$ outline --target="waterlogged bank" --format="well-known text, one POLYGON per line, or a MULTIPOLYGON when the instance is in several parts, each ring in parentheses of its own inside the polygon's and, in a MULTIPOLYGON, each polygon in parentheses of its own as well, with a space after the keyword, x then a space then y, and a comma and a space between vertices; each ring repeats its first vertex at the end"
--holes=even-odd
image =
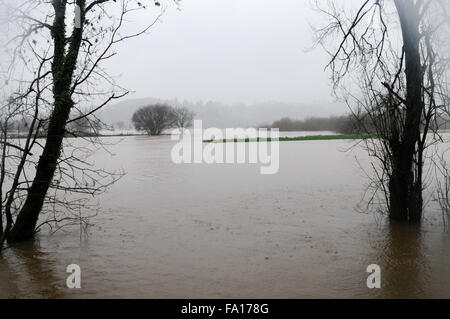
POLYGON ((95 165, 111 169, 124 169, 128 174, 100 198, 101 209, 87 235, 81 235, 75 228, 49 236, 42 232, 37 242, 8 248, 0 259, 0 297, 99 298, 111 297, 156 298, 177 298, 244 297, 248 298, 377 297, 450 297, 450 234, 442 232, 439 212, 431 208, 427 209, 423 230, 395 225, 386 225, 369 214, 356 213, 355 208, 362 196, 366 180, 355 160, 356 155, 362 167, 369 167, 364 151, 343 152, 354 145, 354 141, 342 140, 317 141, 309 143, 280 142, 280 169, 276 175, 261 175, 257 164, 173 164, 169 155, 174 143, 167 136, 158 138, 142 137, 125 137, 120 144, 108 146, 113 155, 100 152, 93 157, 95 165), (66 287, 66 266, 74 263, 79 264, 82 272, 82 289, 71 290, 66 287), (368 289, 366 285, 366 266, 375 263, 381 266, 381 289, 368 289))

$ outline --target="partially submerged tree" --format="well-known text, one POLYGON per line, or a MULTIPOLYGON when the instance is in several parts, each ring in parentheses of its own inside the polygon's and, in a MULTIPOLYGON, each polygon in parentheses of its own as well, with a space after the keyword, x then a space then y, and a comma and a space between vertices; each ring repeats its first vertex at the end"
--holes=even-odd
POLYGON ((184 129, 188 128, 192 126, 195 115, 195 113, 187 108, 185 107, 175 107, 172 112, 173 112, 174 120, 174 126, 180 129, 184 129))
POLYGON ((355 11, 350 13, 344 8, 338 8, 335 1, 328 1, 326 6, 322 8, 320 1, 316 2, 318 9, 329 18, 329 24, 316 30, 317 42, 325 47, 331 58, 328 66, 332 72, 332 78, 336 89, 342 89, 354 115, 363 125, 369 125, 368 131, 375 131, 379 138, 366 140, 365 144, 370 155, 379 160, 374 167, 373 185, 376 193, 380 190, 391 219, 416 223, 421 221, 423 206, 422 192, 424 188, 423 173, 427 148, 439 141, 437 118, 448 115, 449 98, 448 91, 448 70, 450 54, 448 46, 443 45, 448 42, 450 22, 450 3, 445 0, 362 0, 355 11), (358 86, 361 92, 357 93, 348 88, 358 86), (338 39, 336 47, 334 40, 338 39))
POLYGON ((165 104, 156 104, 143 107, 139 109, 133 114, 132 121, 136 129, 139 130, 146 131, 148 135, 154 136, 158 136, 162 134, 164 130, 168 129, 173 127, 175 123, 175 118, 173 110, 171 107, 165 104))
POLYGON ((2 27, 5 32, 0 37, 5 51, 0 64, 1 88, 0 149, 0 250, 6 238, 11 243, 31 239, 39 227, 38 220, 44 211, 54 209, 49 221, 57 223, 64 219, 69 209, 79 209, 86 206, 85 197, 78 197, 84 194, 94 195, 102 191, 120 176, 93 168, 85 160, 85 150, 99 140, 87 139, 84 147, 69 145, 64 136, 78 136, 69 130, 74 124, 83 122, 98 123, 94 113, 111 102, 129 93, 115 83, 102 66, 104 62, 116 55, 115 49, 119 43, 146 33, 159 19, 163 9, 143 28, 129 33, 123 30, 124 25, 136 14, 146 9, 146 4, 161 5, 157 1, 111 0, 78 0, 74 1, 60 0, 2 0, 0 7, 2 27), (27 118, 29 123, 25 135, 20 139, 12 138, 8 128, 10 123, 21 118, 27 118), (62 216, 54 211, 59 204, 62 216), (44 135, 43 140, 37 138, 44 135))

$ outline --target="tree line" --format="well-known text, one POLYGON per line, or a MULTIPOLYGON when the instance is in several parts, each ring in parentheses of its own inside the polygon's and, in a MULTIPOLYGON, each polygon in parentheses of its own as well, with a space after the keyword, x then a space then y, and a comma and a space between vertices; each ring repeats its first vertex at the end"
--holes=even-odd
MULTIPOLYGON (((285 117, 275 121, 269 125, 263 125, 260 127, 271 128, 276 128, 282 131, 331 131, 344 134, 362 134, 366 133, 374 136, 377 132, 377 127, 374 123, 374 121, 383 121, 383 114, 379 114, 377 119, 375 119, 374 114, 363 113, 365 114, 351 114, 339 116, 321 117, 309 117, 303 120, 299 120, 285 117)), ((448 116, 440 116, 435 118, 429 125, 434 131, 450 129, 450 121, 448 116)), ((424 124, 421 124, 420 128, 422 131, 426 128, 424 124)))
POLYGON ((319 117, 309 117, 303 120, 292 119, 288 117, 284 117, 279 120, 275 121, 271 124, 265 127, 270 128, 276 128, 282 131, 332 131, 345 134, 354 134, 362 132, 359 122, 354 116, 350 115, 343 115, 341 116, 319 117))

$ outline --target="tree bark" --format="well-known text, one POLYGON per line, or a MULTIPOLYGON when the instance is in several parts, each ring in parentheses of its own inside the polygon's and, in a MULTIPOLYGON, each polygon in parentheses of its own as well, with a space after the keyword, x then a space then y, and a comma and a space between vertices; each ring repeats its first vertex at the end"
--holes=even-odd
POLYGON ((422 165, 422 153, 417 151, 418 144, 420 140, 420 131, 421 113, 424 108, 424 103, 422 97, 423 77, 420 52, 420 15, 419 10, 420 6, 413 1, 407 0, 395 0, 395 4, 398 12, 401 26, 403 41, 403 48, 405 56, 406 98, 405 102, 406 110, 406 115, 404 129, 398 151, 394 154, 393 169, 389 184, 390 198, 389 214, 392 219, 415 223, 420 222, 422 215, 422 184, 421 167, 416 167, 422 165))

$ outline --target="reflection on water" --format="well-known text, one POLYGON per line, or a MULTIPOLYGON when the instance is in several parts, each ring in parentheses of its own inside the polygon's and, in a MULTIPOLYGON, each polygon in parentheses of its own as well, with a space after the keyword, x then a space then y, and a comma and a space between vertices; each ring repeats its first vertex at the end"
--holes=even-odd
POLYGON ((383 271, 383 281, 382 290, 384 297, 391 298, 426 296, 426 287, 430 277, 430 271, 429 262, 425 254, 426 250, 423 241, 423 235, 419 227, 413 226, 408 226, 392 223, 386 226, 387 230, 385 234, 385 238, 379 243, 377 249, 379 263, 383 271))
POLYGON ((41 298, 60 298, 64 296, 60 291, 62 287, 55 276, 57 269, 54 262, 46 253, 42 252, 37 242, 30 242, 7 249, 2 257, 0 265, 2 272, 11 277, 1 278, 6 280, 7 287, 9 291, 0 291, 0 297, 5 298, 5 297, 14 298, 18 297, 41 298))
POLYGON ((344 153, 351 141, 284 142, 280 144, 280 172, 274 175, 260 175, 258 165, 175 165, 170 162, 170 150, 173 144, 168 138, 127 137, 118 146, 110 146, 113 155, 100 153, 95 156, 96 164, 126 170, 127 176, 99 198, 102 210, 94 220, 88 237, 80 239, 78 230, 74 229, 51 236, 41 234, 37 242, 8 248, 0 259, 0 297, 89 298, 117 297, 150 298, 242 298, 379 297, 383 298, 414 297, 450 297, 450 234, 443 232, 440 225, 431 223, 433 213, 427 212, 428 220, 421 229, 394 224, 377 224, 371 214, 356 213, 354 209, 361 197, 365 180, 354 159, 356 154, 363 166, 368 164, 363 152, 344 153), (73 263, 80 264, 82 272, 82 288, 77 290, 66 289, 66 266, 73 263), (381 289, 368 289, 366 267, 374 263, 381 266, 381 289))
POLYGON ((417 226, 411 226, 395 223, 391 223, 386 226, 386 232, 384 238, 377 247, 378 259, 384 275, 382 288, 379 295, 386 298, 411 298, 418 297, 437 298, 441 297, 448 298, 450 297, 449 257, 448 253, 450 243, 448 234, 436 232, 427 232, 417 226))
POLYGON ((406 227, 403 225, 395 225, 391 224, 387 235, 385 251, 385 255, 381 259, 384 265, 386 281, 386 290, 389 294, 389 297, 416 296, 423 295, 426 291, 426 286, 429 279, 430 269, 426 255, 426 248, 423 242, 423 235, 418 227, 406 227))

